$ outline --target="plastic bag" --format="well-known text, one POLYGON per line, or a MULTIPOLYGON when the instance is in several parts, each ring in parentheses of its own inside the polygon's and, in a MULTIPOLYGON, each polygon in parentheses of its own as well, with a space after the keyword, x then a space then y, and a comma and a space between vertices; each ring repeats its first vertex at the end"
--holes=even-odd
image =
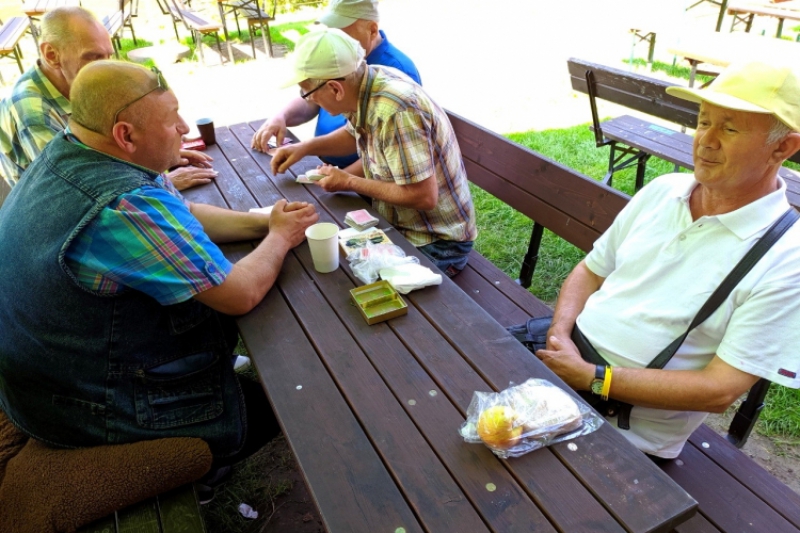
POLYGON ((401 265, 380 269, 379 274, 382 279, 388 281, 396 291, 402 294, 406 294, 413 290, 419 289, 428 286, 442 284, 442 275, 435 273, 430 269, 415 263, 409 263, 401 265))
POLYGON ((512 385, 499 393, 475 392, 467 412, 467 418, 460 428, 460 435, 469 443, 483 443, 501 458, 517 457, 539 448, 590 433, 596 429, 605 421, 589 407, 573 398, 558 387, 546 380, 532 378, 519 385, 512 385))
POLYGON ((398 246, 391 244, 373 244, 368 241, 365 246, 355 250, 348 255, 347 259, 354 274, 365 284, 369 284, 377 281, 380 269, 411 263, 418 263, 419 261, 415 256, 406 256, 405 252, 398 246))

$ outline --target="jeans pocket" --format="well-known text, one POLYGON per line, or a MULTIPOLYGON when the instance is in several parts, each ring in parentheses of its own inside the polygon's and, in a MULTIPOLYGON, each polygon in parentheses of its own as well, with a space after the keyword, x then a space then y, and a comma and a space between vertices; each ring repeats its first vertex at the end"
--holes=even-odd
POLYGON ((137 423, 142 427, 150 429, 162 429, 175 428, 212 420, 222 415, 224 408, 222 381, 223 374, 221 364, 227 363, 210 354, 212 362, 199 369, 191 369, 191 364, 205 359, 204 354, 193 354, 177 362, 186 360, 190 364, 183 365, 171 363, 171 372, 163 373, 144 371, 140 372, 134 388, 137 423), (173 370, 181 367, 187 373, 178 375, 173 370))

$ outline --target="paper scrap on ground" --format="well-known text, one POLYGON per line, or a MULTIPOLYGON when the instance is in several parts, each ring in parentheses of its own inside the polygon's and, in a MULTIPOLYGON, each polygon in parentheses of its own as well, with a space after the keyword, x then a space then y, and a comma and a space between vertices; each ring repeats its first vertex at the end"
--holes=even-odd
POLYGON ((388 281, 399 293, 406 294, 410 291, 433 285, 439 285, 443 282, 441 274, 434 273, 431 269, 414 263, 409 263, 388 268, 384 268, 379 271, 381 279, 388 281))
POLYGON ((270 215, 273 208, 273 206, 266 206, 268 207, 263 207, 253 208, 249 209, 249 212, 261 213, 262 214, 270 215))
POLYGON ((258 512, 249 505, 245 503, 241 503, 238 508, 239 512, 244 518, 253 519, 258 519, 258 512))

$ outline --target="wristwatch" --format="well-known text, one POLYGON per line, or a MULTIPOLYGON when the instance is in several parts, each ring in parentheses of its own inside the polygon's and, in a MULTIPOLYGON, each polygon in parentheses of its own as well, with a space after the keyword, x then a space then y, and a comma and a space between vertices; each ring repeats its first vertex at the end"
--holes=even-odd
POLYGON ((596 365, 595 373, 595 377, 591 383, 590 390, 591 388, 591 393, 596 395, 601 396, 605 379, 606 368, 605 365, 596 365))

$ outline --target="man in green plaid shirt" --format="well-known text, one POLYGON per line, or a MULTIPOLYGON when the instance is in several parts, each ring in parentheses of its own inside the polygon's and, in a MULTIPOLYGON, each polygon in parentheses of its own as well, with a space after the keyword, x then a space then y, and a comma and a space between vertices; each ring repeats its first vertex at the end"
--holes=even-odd
POLYGON ((295 50, 294 75, 288 84, 299 84, 302 98, 311 100, 333 115, 343 114, 348 120, 346 127, 329 134, 277 149, 272 161, 272 172, 282 172, 306 155, 335 156, 351 153, 356 148, 364 166, 364 179, 329 165, 322 166, 319 172, 327 177, 316 182, 327 192, 352 191, 372 198, 377 211, 448 276, 452 277, 464 268, 477 233, 474 210, 465 170, 454 131, 443 109, 433 102, 419 85, 394 68, 364 64, 364 48, 340 30, 329 29, 307 34, 299 40, 295 50))

